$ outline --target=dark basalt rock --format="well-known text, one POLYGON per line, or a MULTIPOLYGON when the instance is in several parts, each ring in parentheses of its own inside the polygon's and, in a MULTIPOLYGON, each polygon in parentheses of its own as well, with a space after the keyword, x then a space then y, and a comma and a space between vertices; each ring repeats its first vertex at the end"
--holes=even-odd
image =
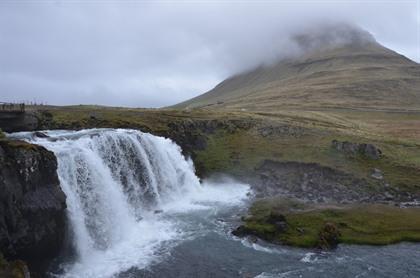
POLYGON ((339 239, 341 235, 339 230, 335 224, 330 222, 326 222, 322 230, 320 231, 319 236, 318 248, 324 250, 329 250, 334 249, 338 246, 339 240, 339 239))
POLYGON ((38 131, 36 131, 35 133, 34 131, 34 136, 40 138, 48 138, 50 137, 46 134, 42 132, 38 131))
POLYGON ((250 232, 245 226, 242 225, 232 231, 232 233, 234 236, 241 237, 247 236, 250 232))
POLYGON ((358 155, 362 155, 368 158, 369 159, 376 160, 380 159, 382 155, 382 151, 378 148, 375 146, 371 144, 364 144, 366 143, 361 144, 344 141, 333 140, 332 145, 335 149, 348 155, 356 156, 358 155))
POLYGON ((65 234, 65 220, 66 198, 60 187, 56 171, 57 167, 57 162, 53 153, 42 147, 19 141, 0 140, 0 249, 7 260, 21 259, 28 262, 30 269, 39 267, 58 254, 65 234))
POLYGON ((38 119, 34 113, 28 112, 24 112, 26 113, 17 113, 19 114, 11 113, 4 113, 0 114, 0 126, 3 131, 8 132, 29 131, 36 130, 38 127, 38 119))
POLYGON ((276 227, 277 232, 285 232, 287 228, 287 224, 285 216, 281 214, 273 212, 271 212, 267 220, 267 223, 274 225, 275 229, 276 227))

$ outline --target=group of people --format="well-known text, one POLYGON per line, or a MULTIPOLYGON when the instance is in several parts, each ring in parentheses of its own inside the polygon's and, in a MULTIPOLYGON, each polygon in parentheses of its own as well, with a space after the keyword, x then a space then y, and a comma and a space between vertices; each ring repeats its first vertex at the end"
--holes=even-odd
POLYGON ((17 111, 24 112, 25 108, 25 104, 23 103, 16 104, 10 103, 1 103, 1 111, 17 111))

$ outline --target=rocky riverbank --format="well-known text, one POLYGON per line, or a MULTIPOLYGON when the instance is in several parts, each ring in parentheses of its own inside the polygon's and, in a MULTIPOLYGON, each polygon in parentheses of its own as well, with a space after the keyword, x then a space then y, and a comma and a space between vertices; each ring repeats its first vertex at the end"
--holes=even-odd
MULTIPOLYGON (((330 205, 385 204, 411 206, 416 206, 420 197, 420 146, 415 139, 419 130, 408 125, 408 121, 416 120, 417 114, 385 114, 369 112, 289 111, 278 113, 250 113, 241 111, 175 110, 153 110, 74 106, 74 107, 48 107, 33 112, 37 119, 37 129, 131 128, 170 138, 180 145, 185 155, 191 157, 194 162, 198 175, 203 178, 221 173, 231 175, 240 180, 250 183, 258 198, 281 196, 299 200, 307 204, 330 205), (385 116, 388 123, 397 122, 399 126, 404 125, 412 130, 396 134, 393 125, 385 128, 382 120, 385 116), (373 118, 381 123, 376 127, 370 123, 368 128, 363 125, 373 118)), ((353 210, 355 214, 363 212, 360 210, 353 210)), ((326 230, 333 231, 329 225, 326 230)))
MULTIPOLYGON (((335 202, 340 203, 386 203, 397 204, 416 200, 420 197, 418 193, 411 193, 389 185, 385 182, 379 182, 373 186, 367 178, 358 176, 335 168, 324 166, 318 163, 281 162, 269 160, 265 160, 260 166, 255 169, 254 186, 257 197, 261 198, 271 196, 280 196, 299 199, 306 202, 325 203, 335 202)), ((377 178, 378 172, 372 172, 372 177, 377 178)))
MULTIPOLYGON (((353 121, 348 122, 330 112, 322 112, 289 111, 280 114, 252 113, 235 111, 183 110, 162 110, 130 109, 83 106, 45 107, 40 110, 28 110, 37 120, 37 129, 131 128, 170 138, 180 145, 185 155, 192 158, 199 176, 206 177, 219 173, 226 173, 253 184, 258 194, 285 194, 290 197, 303 196, 310 201, 371 202, 384 201, 413 202, 420 198, 420 160, 420 146, 409 138, 417 132, 417 128, 406 133, 407 138, 402 138, 392 135, 393 130, 366 129, 361 125, 355 125, 353 121)), ((399 126, 415 115, 400 115, 395 113, 387 122, 398 121, 399 126)), ((371 113, 368 118, 363 111, 363 120, 378 117, 377 113, 371 113)), ((357 111, 345 117, 359 117, 357 111)), ((385 116, 379 115, 380 120, 385 116)))

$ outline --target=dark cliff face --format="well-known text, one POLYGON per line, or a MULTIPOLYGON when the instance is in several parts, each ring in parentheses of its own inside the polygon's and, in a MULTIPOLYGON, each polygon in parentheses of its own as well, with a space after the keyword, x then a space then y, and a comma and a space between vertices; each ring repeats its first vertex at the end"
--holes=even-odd
POLYGON ((10 132, 16 132, 24 130, 29 131, 37 129, 38 125, 38 119, 35 113, 28 112, 22 113, 8 113, 2 112, 0 115, 0 127, 3 131, 10 132))
POLYGON ((7 259, 22 259, 28 262, 30 266, 40 267, 50 258, 54 257, 60 250, 65 231, 65 211, 66 207, 65 196, 60 187, 56 171, 57 167, 57 161, 53 153, 42 147, 19 141, 0 140, 0 250, 7 259))

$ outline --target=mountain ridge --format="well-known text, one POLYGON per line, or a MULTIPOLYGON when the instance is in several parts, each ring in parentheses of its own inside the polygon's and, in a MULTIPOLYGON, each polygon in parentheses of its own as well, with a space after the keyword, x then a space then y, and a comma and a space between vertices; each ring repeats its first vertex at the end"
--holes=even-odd
POLYGON ((255 68, 229 77, 204 94, 178 104, 172 107, 185 109, 198 108, 214 108, 256 110, 270 110, 285 106, 304 107, 380 108, 385 109, 408 108, 418 110, 420 106, 420 65, 404 56, 377 43, 374 39, 362 40, 357 35, 355 40, 351 40, 339 45, 313 48, 298 57, 286 58, 271 65, 261 65, 255 68))

